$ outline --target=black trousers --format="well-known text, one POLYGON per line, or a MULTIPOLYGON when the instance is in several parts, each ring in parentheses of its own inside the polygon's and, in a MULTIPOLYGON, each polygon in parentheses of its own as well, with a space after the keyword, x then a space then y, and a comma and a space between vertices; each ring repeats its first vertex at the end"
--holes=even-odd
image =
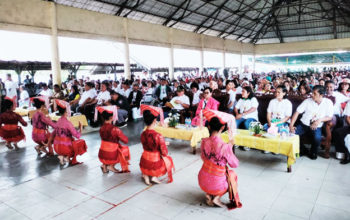
POLYGON ((341 152, 343 153, 347 152, 347 148, 346 148, 344 140, 346 136, 346 135, 350 134, 350 126, 346 126, 341 128, 336 129, 333 133, 333 139, 335 144, 336 150, 337 152, 341 152))

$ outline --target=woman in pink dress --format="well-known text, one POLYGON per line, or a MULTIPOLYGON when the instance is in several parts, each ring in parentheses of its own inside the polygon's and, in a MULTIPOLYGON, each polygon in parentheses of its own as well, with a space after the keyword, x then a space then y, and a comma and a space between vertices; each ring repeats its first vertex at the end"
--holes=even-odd
POLYGON ((49 101, 47 97, 42 96, 40 97, 36 97, 31 100, 34 102, 34 105, 37 109, 36 113, 33 115, 32 120, 33 129, 32 134, 32 140, 38 144, 35 148, 39 156, 42 152, 43 152, 50 155, 53 155, 53 150, 50 142, 49 141, 50 133, 48 130, 48 125, 55 129, 55 123, 48 117, 44 113, 48 111, 49 101), (49 152, 47 152, 46 147, 47 145, 49 149, 49 152))
MULTIPOLYGON (((218 110, 218 108, 220 104, 218 101, 213 98, 212 97, 212 89, 208 87, 203 90, 204 98, 200 100, 196 112, 196 114, 192 121, 192 125, 197 126, 201 125, 200 124, 200 112, 205 109, 218 110)), ((202 125, 204 125, 206 120, 204 118, 203 121, 202 125)))
POLYGON ((198 175, 198 180, 200 188, 206 193, 207 203, 210 207, 216 205, 222 207, 226 207, 219 199, 228 191, 231 203, 227 205, 229 209, 240 207, 242 206, 240 202, 237 190, 237 177, 233 170, 228 170, 228 165, 233 168, 238 168, 239 162, 233 152, 232 147, 234 142, 231 136, 228 144, 224 143, 221 137, 221 133, 224 129, 226 123, 217 117, 212 117, 209 122, 209 128, 211 132, 211 136, 202 140, 201 149, 201 157, 204 163, 198 175))
POLYGON ((80 163, 76 159, 79 149, 74 148, 72 143, 74 139, 73 137, 80 138, 81 134, 82 126, 79 122, 80 132, 75 129, 73 125, 67 118, 70 114, 70 107, 68 103, 64 101, 56 99, 57 108, 61 116, 57 122, 56 127, 53 133, 54 139, 54 147, 55 151, 58 155, 59 160, 61 165, 65 165, 67 163, 74 165, 80 163))

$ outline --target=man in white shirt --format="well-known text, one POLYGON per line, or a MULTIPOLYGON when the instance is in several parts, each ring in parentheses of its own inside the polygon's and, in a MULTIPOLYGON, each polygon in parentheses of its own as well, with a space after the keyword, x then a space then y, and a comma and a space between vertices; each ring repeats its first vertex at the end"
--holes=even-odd
POLYGON ((227 105, 228 111, 229 113, 233 113, 234 109, 234 105, 236 100, 236 92, 233 91, 234 85, 233 81, 229 80, 227 80, 226 83, 226 89, 222 90, 222 92, 229 94, 229 100, 227 105))
POLYGON ((23 86, 20 86, 20 92, 19 107, 26 106, 28 107, 29 105, 29 98, 30 98, 28 93, 24 88, 23 86))
POLYGON ((119 92, 119 81, 113 81, 112 86, 112 90, 116 91, 114 92, 119 92))
POLYGON ((325 92, 325 88, 319 85, 318 85, 313 88, 312 97, 305 100, 299 105, 291 120, 290 127, 291 132, 295 133, 301 136, 300 139, 300 155, 302 156, 308 154, 309 158, 313 160, 317 159, 318 148, 319 148, 321 142, 322 132, 322 127, 323 123, 331 120, 334 112, 333 108, 333 104, 330 99, 324 97, 325 92), (310 132, 312 139, 311 151, 309 155, 304 145, 303 138, 310 132), (294 125, 299 115, 302 114, 301 122, 295 129, 294 125))
POLYGON ((193 107, 196 109, 198 104, 200 101, 200 97, 201 91, 199 89, 199 85, 195 82, 193 82, 190 87, 193 95, 192 106, 193 107))
POLYGON ((53 95, 53 91, 52 93, 51 89, 48 88, 47 84, 43 83, 45 84, 42 84, 42 91, 40 91, 39 95, 48 97, 49 98, 53 95))
POLYGON ((7 74, 7 80, 5 82, 6 96, 14 100, 14 107, 16 107, 17 103, 17 94, 18 84, 12 80, 11 74, 7 74))
POLYGON ((82 94, 80 98, 78 103, 81 108, 85 107, 85 105, 90 103, 96 96, 96 95, 93 89, 93 84, 91 82, 87 82, 86 84, 85 82, 85 90, 82 94))
POLYGON ((81 99, 77 99, 78 103, 78 107, 75 109, 79 112, 80 112, 85 115, 88 120, 90 121, 90 125, 95 126, 95 124, 93 120, 94 113, 94 109, 95 105, 93 105, 93 102, 96 96, 95 92, 93 89, 94 84, 90 82, 86 82, 85 85, 85 93, 84 91, 80 98, 81 99))
POLYGON ((188 96, 184 95, 184 88, 181 86, 180 85, 177 89, 177 96, 176 96, 169 102, 173 105, 173 109, 177 111, 178 111, 189 108, 190 104, 190 101, 188 96))
POLYGON ((128 81, 124 81, 122 84, 122 88, 119 92, 120 94, 127 98, 129 97, 131 90, 130 86, 128 81))
POLYGON ((103 105, 111 99, 110 92, 106 89, 108 88, 108 84, 107 82, 103 82, 101 85, 101 90, 94 101, 93 100, 92 104, 103 105))

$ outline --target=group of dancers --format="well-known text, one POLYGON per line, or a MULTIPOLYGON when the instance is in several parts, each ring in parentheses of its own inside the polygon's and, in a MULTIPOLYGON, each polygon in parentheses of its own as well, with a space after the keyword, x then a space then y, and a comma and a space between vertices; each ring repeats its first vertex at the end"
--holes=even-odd
MULTIPOLYGON (((228 128, 230 135, 235 120, 233 116, 217 111, 209 110, 203 114, 208 120, 208 127, 211 134, 209 138, 202 139, 201 150, 201 157, 204 163, 198 175, 199 186, 206 194, 206 203, 210 206, 226 207, 232 209, 241 207, 237 189, 237 175, 228 167, 236 168, 239 162, 232 150, 233 140, 232 134, 229 143, 224 143, 220 136, 224 129, 228 128), (225 205, 219 199, 227 192, 229 193, 230 203, 225 205)), ((48 107, 48 100, 46 96, 32 97, 32 103, 37 109, 32 118, 32 139, 37 145, 35 149, 39 155, 43 153, 53 156, 55 151, 62 166, 67 164, 74 165, 79 164, 76 157, 85 153, 87 149, 85 141, 81 137, 82 127, 80 123, 78 132, 69 120, 71 115, 69 103, 61 100, 55 100, 55 107, 61 116, 57 122, 53 122, 46 114, 48 107), (53 132, 49 132, 49 127, 53 127, 53 132)), ((161 108, 147 105, 140 105, 146 127, 141 136, 143 151, 139 164, 144 182, 148 185, 162 183, 158 178, 167 174, 169 183, 173 181, 172 173, 174 169, 174 162, 168 154, 167 143, 161 134, 155 131, 158 117, 163 125, 163 113, 161 108)), ((101 169, 103 173, 113 172, 118 173, 130 172, 129 167, 130 153, 128 145, 128 138, 119 127, 114 126, 117 119, 117 106, 100 106, 95 109, 95 119, 101 116, 103 123, 99 131, 101 138, 101 145, 99 150, 98 157, 102 164, 101 169), (117 164, 121 165, 121 171, 116 168, 117 164)), ((22 128, 18 123, 28 126, 22 117, 13 111, 15 105, 11 99, 5 98, 2 104, 2 112, 0 116, 0 135, 6 142, 7 149, 18 149, 17 143, 26 138, 22 128)))

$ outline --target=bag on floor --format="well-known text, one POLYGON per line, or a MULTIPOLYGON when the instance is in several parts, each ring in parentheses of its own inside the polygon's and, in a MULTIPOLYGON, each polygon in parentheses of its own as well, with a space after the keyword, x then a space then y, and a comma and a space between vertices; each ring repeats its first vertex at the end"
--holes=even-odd
POLYGON ((137 119, 143 118, 142 117, 141 113, 140 108, 138 108, 134 107, 133 109, 132 107, 132 116, 134 120, 137 119))

